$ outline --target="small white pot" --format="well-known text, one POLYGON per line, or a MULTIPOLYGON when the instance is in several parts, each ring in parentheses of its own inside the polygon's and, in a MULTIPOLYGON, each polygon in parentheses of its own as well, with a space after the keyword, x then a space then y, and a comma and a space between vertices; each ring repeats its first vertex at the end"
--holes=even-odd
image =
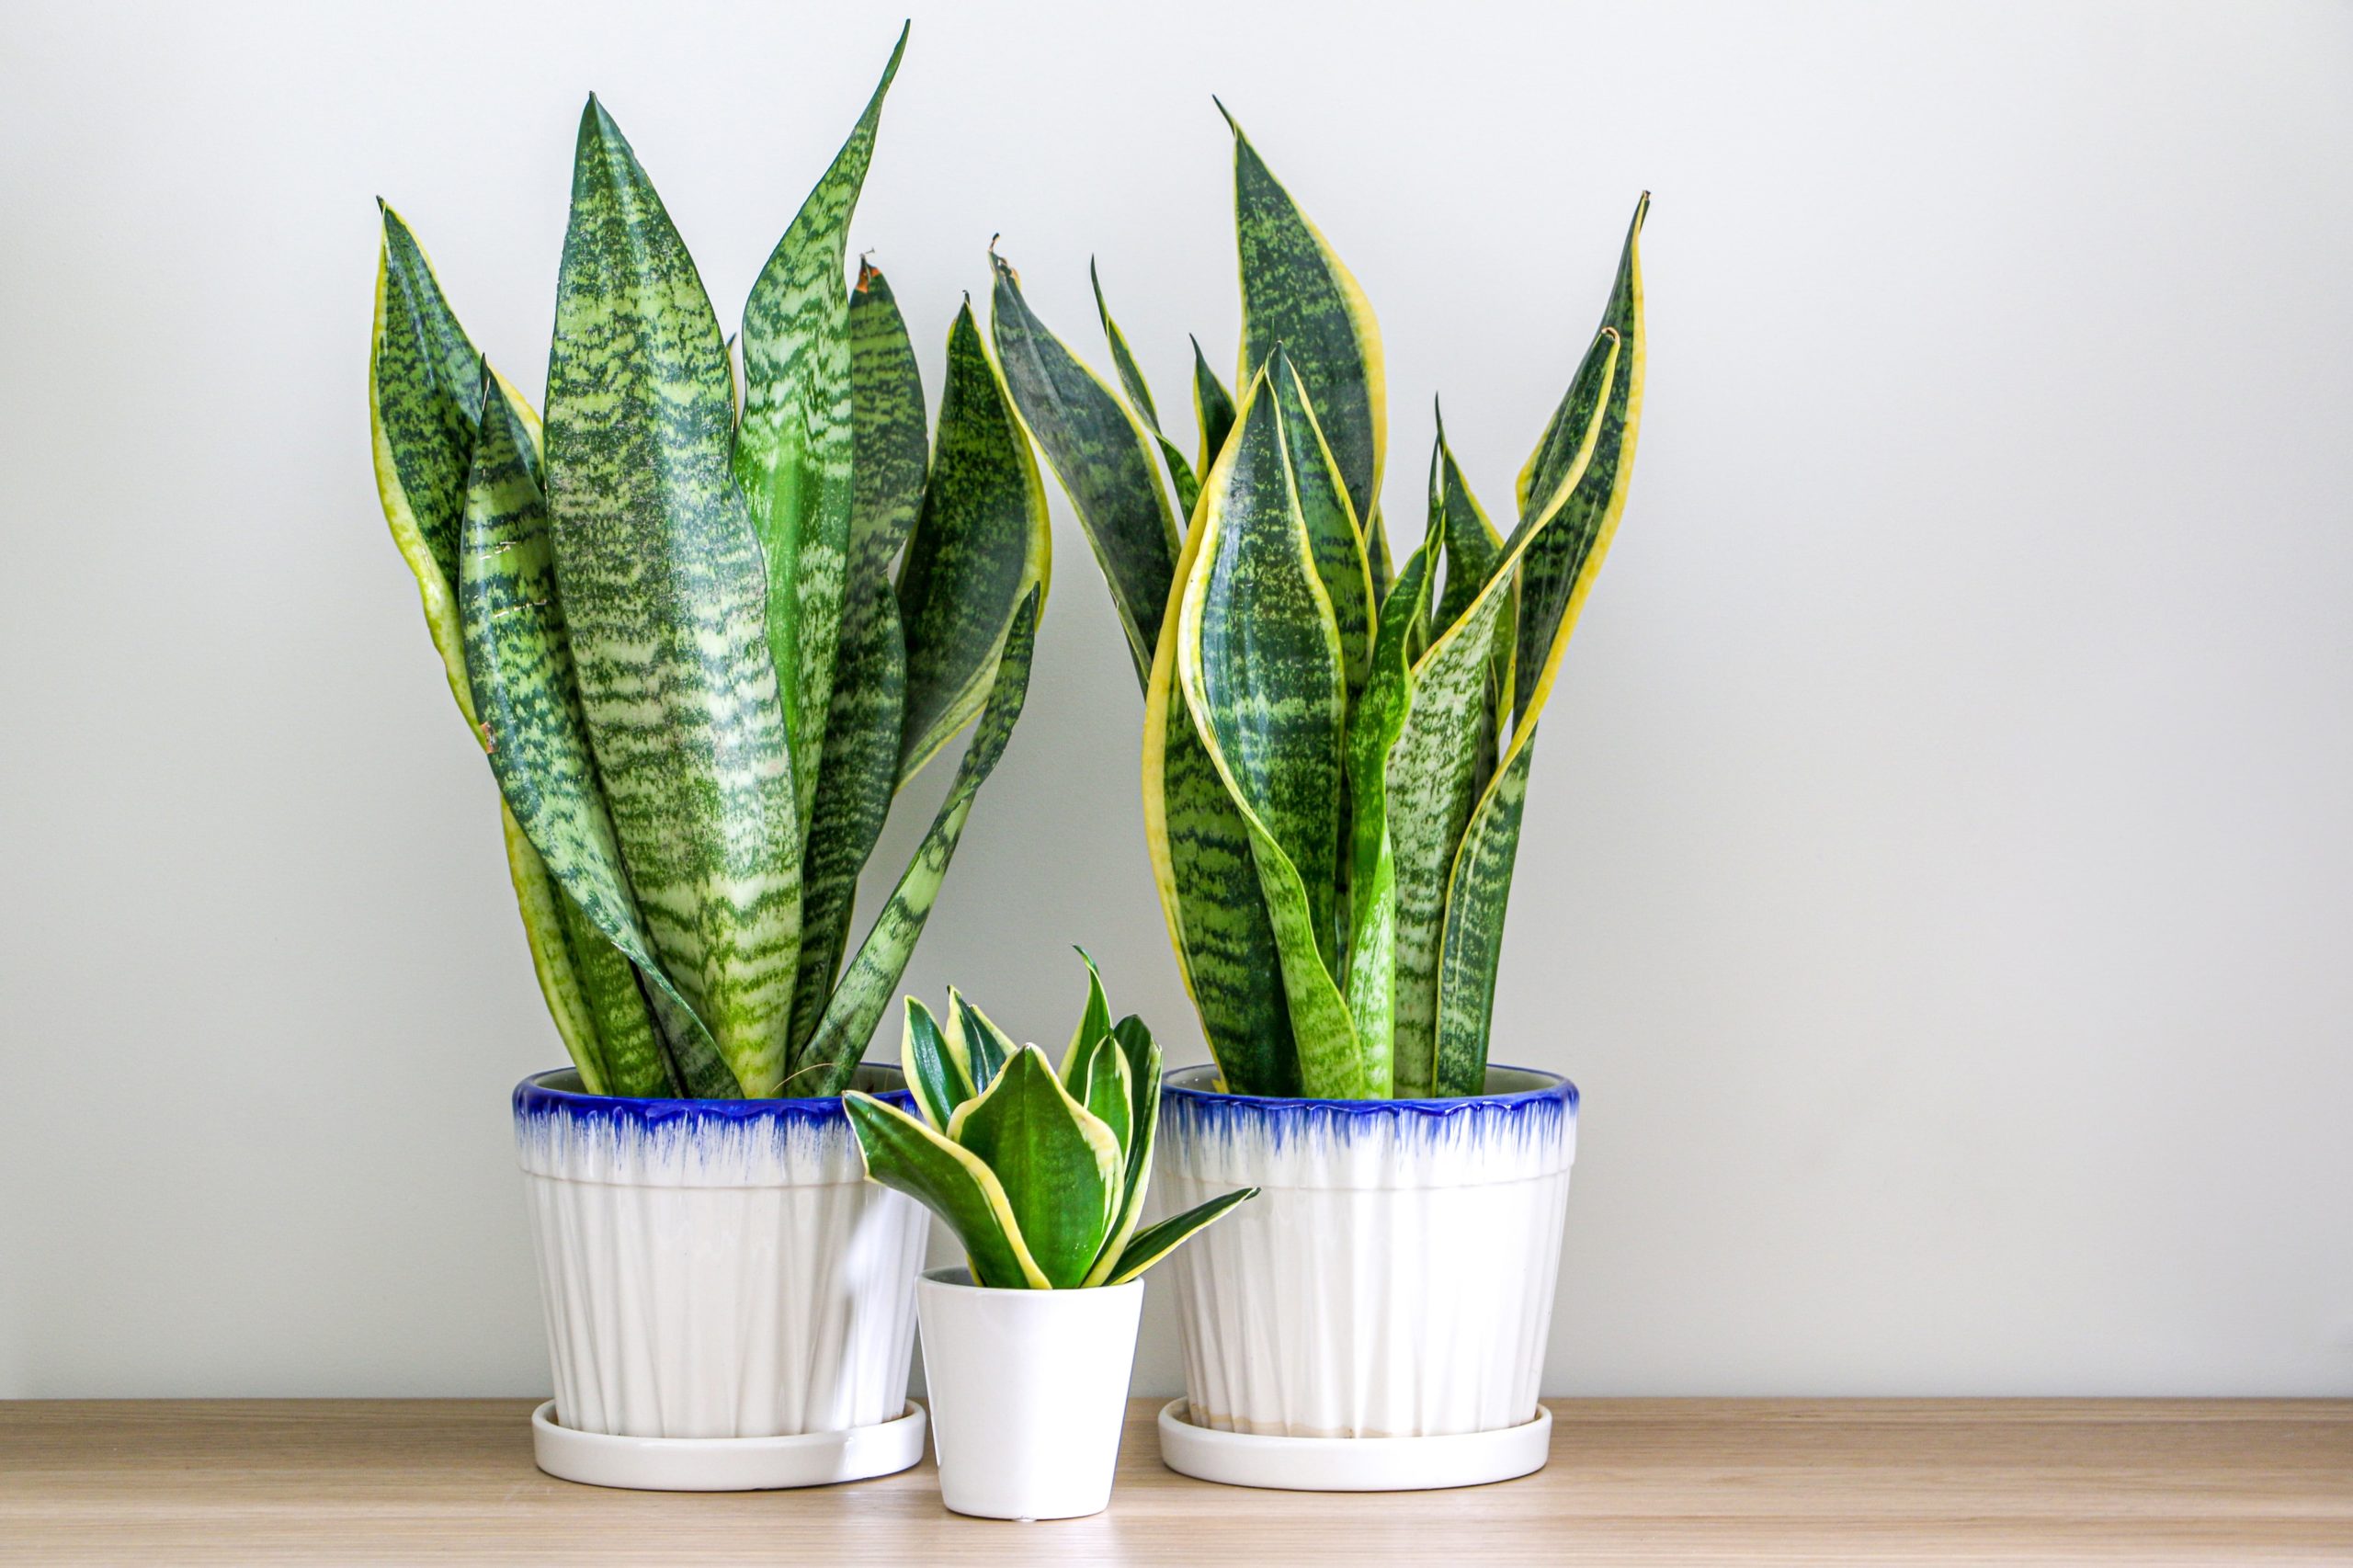
POLYGON ((1428 1438, 1518 1430, 1524 1440, 1496 1444, 1488 1481, 1541 1467, 1548 1429, 1538 1403, 1574 1144, 1577 1090, 1558 1074, 1495 1066, 1482 1096, 1443 1100, 1342 1101, 1267 1098, 1217 1094, 1214 1067, 1190 1067, 1166 1074, 1152 1193, 1161 1212, 1174 1212, 1245 1185, 1262 1194, 1195 1237, 1170 1260, 1188 1390, 1185 1421, 1201 1431, 1295 1438, 1428 1438))
POLYGON ((1108 1506, 1120 1439, 1143 1292, 1143 1281, 1092 1289, 1006 1290, 974 1287, 966 1268, 926 1272, 916 1287, 926 1381, 943 1501, 955 1513, 1014 1520, 1063 1518, 1097 1514, 1108 1506))
MULTIPOLYGON (((577 1074, 565 1070, 525 1079, 513 1096, 516 1131, 540 1272, 553 1376, 555 1426, 572 1433, 643 1439, 769 1439, 899 1425, 888 1458, 919 1458, 922 1422, 904 1425, 914 1327, 913 1291, 928 1237, 928 1214, 909 1198, 869 1183, 839 1099, 708 1101, 620 1098, 581 1093, 577 1074)), ((861 1067, 856 1084, 914 1113, 895 1069, 861 1067)))

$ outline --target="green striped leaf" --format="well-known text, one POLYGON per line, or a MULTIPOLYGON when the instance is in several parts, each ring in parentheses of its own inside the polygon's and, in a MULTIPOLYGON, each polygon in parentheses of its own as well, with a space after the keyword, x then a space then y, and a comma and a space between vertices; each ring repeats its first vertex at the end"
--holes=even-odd
POLYGON ((1146 680, 1181 539, 1152 457, 1152 444, 1144 428, 1115 395, 1046 328, 1024 301, 1014 267, 993 253, 992 333, 1006 386, 1029 432, 1034 437, 1071 502, 1110 589, 1141 683, 1146 680))
POLYGON ((1077 950, 1088 972, 1088 993, 1080 1019, 1066 1048, 1060 1073, 1065 1086, 1085 1099, 1081 1090, 1086 1073, 1090 1069, 1093 1046, 1111 1034, 1112 1023, 1098 971, 1091 959, 1083 949, 1077 950))
POLYGON ((862 1092, 848 1091, 842 1097, 870 1178, 915 1198, 946 1221, 964 1249, 974 1284, 995 1289, 1044 1289, 1051 1283, 1030 1257, 1002 1183, 980 1158, 914 1118, 862 1092))
POLYGON ((1281 415, 1283 444, 1295 494, 1305 524, 1313 559, 1331 608, 1338 634, 1349 702, 1353 704, 1369 671, 1374 608, 1370 574, 1357 522, 1330 450, 1289 356, 1279 345, 1268 361, 1267 373, 1281 415))
MULTIPOLYGON (((1247 826, 1199 740, 1176 679, 1179 615, 1165 615, 1147 687, 1142 773, 1147 849, 1178 967, 1227 1090, 1246 1095, 1293 1096, 1302 1090, 1274 931, 1261 894, 1247 826)), ((1180 590, 1194 572, 1202 538, 1202 519, 1198 506, 1175 577, 1180 590)))
POLYGON ((1380 506, 1377 500, 1372 515, 1364 530, 1369 575, 1376 606, 1385 599, 1392 586, 1394 572, 1380 506))
MULTIPOLYGON (((1446 581, 1431 622, 1433 636, 1451 627, 1487 582, 1502 554, 1503 541, 1469 488, 1445 437, 1442 413, 1438 413, 1432 457, 1428 549, 1444 553, 1446 581)), ((1503 729, 1508 721, 1519 589, 1516 575, 1499 608, 1472 763, 1473 790, 1483 790, 1494 774, 1503 729)))
POLYGON ((1523 510, 1531 495, 1552 494, 1558 517, 1522 570, 1524 605, 1541 597, 1533 609, 1523 608, 1514 687, 1520 695, 1510 745, 1474 812, 1450 873, 1440 960, 1436 1054, 1442 1090, 1474 1094, 1483 1089, 1501 941, 1537 728, 1572 634, 1616 531, 1630 482, 1641 412, 1645 348, 1638 241, 1649 200, 1646 193, 1635 210, 1604 324, 1622 336, 1622 375, 1599 395, 1580 378, 1572 384, 1555 425, 1583 411, 1593 432, 1586 463, 1560 460, 1558 435, 1548 431, 1520 483, 1523 510), (1551 631, 1540 638, 1535 631, 1548 615, 1551 631))
POLYGON ((1194 358, 1193 390, 1195 415, 1203 445, 1196 471, 1205 477, 1223 449, 1234 423, 1234 407, 1232 397, 1209 365, 1196 338, 1191 338, 1194 358))
POLYGON ((1178 447, 1164 432, 1147 383, 1125 338, 1110 314, 1095 263, 1090 259, 1089 273, 1100 319, 1111 353, 1120 385, 1133 412, 1138 415, 1158 445, 1176 495, 1176 507, 1178 517, 1189 517, 1199 493, 1199 478, 1178 447))
POLYGON ((575 949, 592 928, 557 888, 534 847, 502 800, 502 839, 535 973, 549 1011, 588 1093, 610 1093, 596 1017, 597 1005, 589 997, 575 949))
MULTIPOLYGON (((1488 692, 1500 619, 1522 562, 1560 513, 1557 506, 1517 528, 1490 577, 1458 619, 1414 665, 1406 720, 1390 758, 1387 810, 1394 851, 1396 908, 1392 1082, 1400 1097, 1426 1097, 1436 1084, 1438 978, 1449 881, 1457 851, 1478 801, 1482 729, 1489 723, 1488 692)), ((1578 380, 1605 399, 1619 359, 1616 334, 1605 327, 1581 367, 1578 380)), ((1597 406, 1580 449, 1589 458, 1600 423, 1597 406)))
POLYGON ((822 1096, 840 1093, 854 1071, 897 984, 936 900, 977 792, 1002 756, 1026 697, 1042 590, 1033 589, 1016 615, 995 672, 993 687, 949 790, 926 835, 831 996, 818 1028, 794 1062, 794 1077, 802 1093, 822 1096))
POLYGON ((1019 1047, 1008 1036, 951 985, 949 994, 949 1018, 946 1027, 950 1050, 969 1063, 974 1082, 985 1091, 1019 1047))
MULTIPOLYGON (((381 203, 383 229, 369 364, 370 439, 381 501, 397 547, 415 575, 431 637, 457 706, 472 730, 475 724, 457 595, 456 544, 482 399, 479 357, 446 301, 421 246, 398 214, 381 203)), ((528 837, 502 803, 502 836, 534 971, 560 1036, 592 1092, 603 1092, 608 1082, 590 986, 583 971, 607 970, 619 954, 598 953, 571 927, 577 920, 528 837)), ((537 443, 537 418, 509 388, 509 393, 537 443)))
POLYGON ((847 586, 852 506, 853 386, 845 265, 847 230, 869 166, 882 104, 906 47, 904 28, 880 81, 847 140, 777 244, 747 298, 741 336, 745 396, 732 460, 766 563, 767 632, 793 759, 800 821, 810 822, 820 774, 847 586))
POLYGON ((951 1050, 935 1017, 916 997, 906 997, 902 1050, 902 1070, 929 1124, 944 1132, 956 1108, 977 1093, 967 1058, 951 1050))
POLYGON ((1611 381, 1600 409, 1603 423, 1587 463, 1576 463, 1585 430, 1594 416, 1593 390, 1580 375, 1572 383, 1521 476, 1518 492, 1523 521, 1558 505, 1562 519, 1523 567, 1515 691, 1517 727, 1527 728, 1543 703, 1538 687, 1549 689, 1566 640, 1563 624, 1572 619, 1571 601, 1592 578, 1586 563, 1605 552, 1625 503, 1639 428, 1646 345, 1643 329, 1639 237, 1650 200, 1644 193, 1631 222, 1601 326, 1616 333, 1625 346, 1620 374, 1611 381))
POLYGON ((670 1087, 669 1074, 631 968, 633 961, 664 986, 642 927, 589 753, 561 604, 557 597, 546 507, 535 468, 536 450, 519 414, 483 367, 483 423, 474 449, 460 539, 458 594, 474 710, 506 804, 560 885, 569 908, 559 906, 582 992, 597 1022, 602 1078, 612 1094, 654 1095, 670 1087))
POLYGON ((1017 1048, 980 1095, 958 1108, 949 1126, 949 1139, 977 1157, 999 1180, 1022 1238, 1048 1286, 1064 1288, 1079 1286, 1096 1259, 1117 1203, 1123 1162, 1115 1132, 1065 1091, 1043 1052, 1033 1045, 1017 1048))
POLYGON ((783 1076, 799 942, 801 835, 789 747, 767 635, 767 584, 759 544, 729 468, 733 412, 724 343, 691 260, 620 130, 592 97, 583 117, 558 295, 546 435, 548 490, 555 564, 586 723, 620 848, 659 966, 708 1029, 745 1096, 772 1096, 783 1076))
POLYGON ((1280 345, 1289 354, 1315 410, 1357 518, 1370 517, 1381 487, 1386 418, 1381 348, 1375 319, 1350 273, 1258 155, 1229 112, 1225 114, 1235 141, 1235 200, 1244 325, 1241 379, 1246 382, 1280 345))
POLYGON ((1441 634, 1454 624, 1490 577, 1502 552, 1504 540, 1471 492, 1445 437, 1442 412, 1436 410, 1437 434, 1433 450, 1432 515, 1435 528, 1443 541, 1446 567, 1444 586, 1433 624, 1433 634, 1441 634))
POLYGON ((1445 1096, 1483 1093, 1492 1013, 1506 913, 1512 881, 1532 753, 1533 735, 1524 744, 1515 744, 1474 812, 1452 867, 1439 959, 1435 1092, 1445 1096))
POLYGON ((1091 1051, 1080 1084, 1070 1087, 1071 1096, 1112 1131, 1119 1142, 1121 1172, 1126 1170, 1134 1100, 1128 1061, 1118 1041, 1107 1032, 1099 1038, 1091 1051))
POLYGON ((1395 914, 1394 851, 1387 814, 1387 761, 1404 725, 1412 690, 1407 649, 1422 623, 1427 554, 1417 550, 1403 571, 1395 613, 1381 618, 1367 687, 1351 715, 1348 733, 1350 939, 1343 988, 1357 1035, 1366 1051, 1369 1092, 1385 1093, 1392 1085, 1395 914))
POLYGON ((891 568, 919 516, 930 459, 922 384, 915 355, 892 290, 882 272, 863 262, 848 310, 853 389, 853 481, 851 581, 888 581, 891 568))
POLYGON ((1033 587, 1045 591, 1051 564, 1045 496, 1028 445, 967 301, 950 331, 938 436, 919 519, 908 541, 897 589, 906 648, 905 691, 898 778, 904 784, 971 720, 985 699, 1011 618, 1033 587))
POLYGON ((1121 1258, 1139 1224, 1149 1183, 1160 1102, 1161 1051, 1140 1017, 1131 1015, 1113 1027, 1113 1038, 1127 1059, 1126 1078, 1132 1095, 1122 1195, 1096 1261, 1083 1282, 1090 1286, 1105 1284, 1121 1258))
POLYGON ((849 576, 824 744, 825 787, 814 796, 803 859, 802 936, 790 1047, 796 1056, 806 1047, 827 1006, 848 940, 858 877, 879 838, 897 784, 904 701, 905 649, 891 567, 920 509, 928 450, 920 381, 911 345, 889 287, 880 273, 863 264, 849 313, 852 357, 854 461, 849 576))
MULTIPOLYGON (((558 894, 557 907, 572 967, 597 1028, 603 1087, 596 1092, 629 1096, 668 1096, 685 1092, 685 1085, 642 990, 638 969, 570 898, 558 894)), ((723 1097, 737 1092, 731 1074, 714 1083, 714 1093, 723 1097)), ((703 1041, 699 1025, 679 1008, 681 1024, 703 1041)))
POLYGON ((457 579, 457 549, 471 455, 480 421, 482 396, 479 356, 446 301, 422 248, 399 214, 379 201, 383 227, 369 381, 371 422, 380 496, 397 545, 417 576, 429 626, 462 708, 466 705, 462 655, 449 593, 457 579))
POLYGON ((797 1055, 817 1029, 838 974, 850 933, 858 879, 881 835, 896 786, 905 679, 905 657, 897 597, 886 578, 852 582, 824 744, 826 784, 815 799, 803 857, 801 932, 790 1049, 797 1055))
POLYGON ((1277 398, 1263 370, 1253 381, 1230 445, 1204 486, 1199 555, 1182 590, 1177 679, 1202 745, 1243 819, 1279 955, 1303 1088, 1318 1097, 1358 1098, 1364 1091, 1363 1067, 1345 1005, 1330 972, 1337 957, 1336 893, 1344 771, 1345 674, 1339 635, 1316 569, 1311 540, 1290 482, 1277 398))
POLYGON ((1227 1193, 1138 1233, 1128 1243, 1102 1280, 1090 1282, 1109 1285, 1122 1284, 1136 1278, 1199 1231, 1259 1193, 1260 1188, 1249 1187, 1227 1193))

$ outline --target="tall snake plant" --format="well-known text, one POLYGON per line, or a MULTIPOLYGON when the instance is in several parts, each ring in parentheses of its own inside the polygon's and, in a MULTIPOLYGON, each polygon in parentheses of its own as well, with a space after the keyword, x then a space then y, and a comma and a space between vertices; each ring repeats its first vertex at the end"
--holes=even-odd
POLYGON ((1151 393, 1095 279, 1097 307, 1122 397, 1090 370, 1032 313, 1012 266, 996 259, 992 330, 1012 398, 1075 508, 1108 584, 1146 700, 1142 776, 1151 861, 1178 961, 1225 1086, 1233 1092, 1342 1098, 1455 1096, 1483 1089, 1500 943, 1539 718, 1626 500, 1642 405, 1644 345, 1638 240, 1649 198, 1638 202, 1600 326, 1516 484, 1516 525, 1502 535, 1471 491, 1440 428, 1430 462, 1425 538, 1394 569, 1381 519, 1387 402, 1378 327, 1357 282, 1229 116, 1233 132, 1243 324, 1238 406, 1194 344, 1193 400, 1202 442, 1192 462, 1163 428, 1151 393))
POLYGON ((915 359, 888 284, 870 267, 848 288, 845 241, 904 33, 863 115, 768 258, 743 312, 740 378, 692 260, 619 127, 593 97, 581 118, 543 424, 472 346, 407 225, 385 207, 369 389, 377 481, 395 540, 415 574, 449 686, 500 785, 508 862, 541 991, 586 1087, 615 1095, 720 1097, 839 1094, 871 1036, 930 911, 978 790, 998 759, 1023 703, 1050 562, 1044 495, 1027 441, 968 305, 950 334, 936 450, 928 441, 915 359), (938 816, 846 968, 855 890, 896 791, 977 714, 977 727, 938 816))

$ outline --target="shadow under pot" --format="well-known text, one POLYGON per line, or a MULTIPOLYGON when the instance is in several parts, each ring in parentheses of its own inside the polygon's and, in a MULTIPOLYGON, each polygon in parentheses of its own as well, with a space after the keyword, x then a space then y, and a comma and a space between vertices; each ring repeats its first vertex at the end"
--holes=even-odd
POLYGON ((1228 1483, 1316 1490, 1405 1490, 1483 1483, 1533 1472, 1547 1460, 1552 1420, 1538 1400, 1557 1278, 1579 1099, 1574 1084, 1554 1073, 1490 1067, 1483 1095, 1446 1099, 1350 1102, 1220 1094, 1215 1068, 1199 1065, 1165 1074, 1154 1195, 1173 1210, 1245 1184, 1262 1192, 1170 1261, 1187 1392, 1160 1415, 1164 1459, 1179 1472, 1228 1483))
MULTIPOLYGON (((635 1099, 587 1094, 568 1068, 525 1079, 513 1094, 515 1129, 541 1290, 555 1395, 533 1418, 540 1468, 594 1484, 666 1490, 738 1490, 828 1483, 904 1470, 922 1457, 926 1419, 906 1398, 915 1323, 914 1282, 923 1265, 930 1217, 911 1199, 869 1183, 840 1098, 745 1100, 635 1099)), ((913 1109, 896 1068, 859 1067, 853 1085, 913 1109)))

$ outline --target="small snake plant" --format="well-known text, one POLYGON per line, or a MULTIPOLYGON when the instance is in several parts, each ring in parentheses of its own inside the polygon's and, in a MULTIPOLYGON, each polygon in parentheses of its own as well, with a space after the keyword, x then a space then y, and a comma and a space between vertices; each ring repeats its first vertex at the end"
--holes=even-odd
POLYGON ((1098 976, 1088 960, 1088 998, 1058 1071, 1036 1044, 1017 1045, 951 988, 944 1027, 917 998, 906 998, 902 1065, 921 1113, 918 1119, 856 1090, 844 1098, 870 1179, 908 1194, 932 1209, 957 1233, 976 1285, 1003 1289, 1052 1289, 1117 1285, 1135 1278, 1195 1233, 1256 1193, 1256 1187, 1236 1190, 1140 1230, 1160 1103, 1160 1051, 1145 1025, 1133 1015, 1112 1023, 1098 976))
POLYGON ((1028 444, 968 305, 951 329, 936 450, 929 446, 915 358, 887 284, 870 267, 846 284, 846 236, 904 34, 862 117, 767 261, 744 312, 738 370, 688 253, 620 128, 592 97, 581 119, 543 422, 473 347, 406 224, 385 207, 369 399, 380 494, 459 707, 487 755, 504 798, 506 848, 538 977, 561 1035, 592 1093, 720 1097, 839 1094, 875 1029, 932 906, 978 790, 996 762, 1023 704, 1050 562, 1044 495, 1028 444), (887 903, 845 967, 856 884, 896 791, 977 714, 977 726, 948 797, 887 903))
POLYGON ((1377 324, 1353 278, 1228 115, 1233 131, 1243 326, 1238 407, 1194 344, 1193 401, 1203 440, 1192 462, 1163 429, 1148 387, 1095 281, 1097 305, 1124 401, 1041 324, 1009 264, 996 259, 992 330, 1012 397, 1070 498, 1108 583, 1146 702, 1142 784, 1151 860, 1176 957, 1226 1088, 1236 1093, 1354 1099, 1478 1094, 1483 1086, 1499 948, 1538 722, 1627 497, 1642 404, 1644 342, 1637 242, 1649 199, 1638 203, 1600 325, 1516 485, 1517 522, 1506 538, 1474 498, 1440 427, 1429 466, 1427 528, 1419 549, 1393 570, 1381 518, 1387 397, 1377 324))

